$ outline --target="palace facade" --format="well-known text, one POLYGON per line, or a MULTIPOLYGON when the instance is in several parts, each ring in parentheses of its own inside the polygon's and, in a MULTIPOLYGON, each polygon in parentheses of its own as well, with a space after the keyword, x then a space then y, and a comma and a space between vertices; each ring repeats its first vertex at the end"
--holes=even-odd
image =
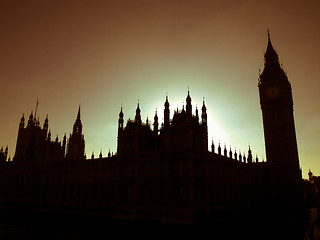
POLYGON ((41 128, 38 118, 31 113, 26 123, 24 115, 20 120, 15 155, 13 159, 8 162, 6 150, 0 152, 0 200, 2 205, 60 209, 85 210, 102 213, 116 219, 137 219, 163 222, 194 223, 214 218, 223 215, 272 209, 276 206, 292 216, 302 203, 301 172, 299 163, 295 131, 291 85, 279 63, 278 56, 272 45, 268 34, 268 44, 265 56, 265 66, 258 83, 263 120, 266 150, 266 162, 259 162, 258 158, 254 158, 250 146, 246 156, 225 147, 210 145, 212 150, 208 151, 207 118, 206 106, 204 100, 200 114, 197 107, 193 113, 190 92, 187 93, 185 109, 176 110, 170 120, 170 103, 167 95, 164 104, 164 122, 160 125, 156 112, 153 121, 142 123, 139 104, 136 110, 135 118, 124 123, 124 113, 121 107, 118 123, 118 141, 116 154, 95 158, 87 159, 85 155, 85 143, 82 127, 80 107, 70 137, 64 136, 62 141, 51 139, 51 134, 48 130, 48 117, 41 128))

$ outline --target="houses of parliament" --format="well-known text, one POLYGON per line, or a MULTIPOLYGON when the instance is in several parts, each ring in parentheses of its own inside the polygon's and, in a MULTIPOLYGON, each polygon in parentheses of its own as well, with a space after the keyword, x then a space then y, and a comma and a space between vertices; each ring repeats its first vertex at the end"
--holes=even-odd
POLYGON ((113 155, 85 158, 85 140, 82 130, 80 106, 73 126, 73 130, 69 137, 65 136, 61 141, 52 139, 48 126, 48 118, 44 119, 43 126, 32 112, 27 120, 24 116, 20 119, 15 155, 9 162, 7 158, 7 149, 0 152, 0 205, 5 206, 18 206, 48 209, 69 209, 104 213, 113 219, 146 220, 168 223, 195 223, 203 221, 209 221, 217 216, 239 213, 256 212, 265 213, 272 209, 278 208, 290 218, 302 204, 302 178, 299 163, 293 111, 292 89, 287 77, 279 62, 278 55, 274 49, 268 33, 268 43, 264 58, 264 69, 258 78, 258 85, 263 121, 266 155, 266 161, 260 161, 254 157, 249 146, 248 153, 243 155, 212 143, 208 151, 208 130, 206 105, 204 101, 200 113, 197 108, 193 111, 192 100, 188 90, 185 108, 175 110, 171 120, 170 115, 170 103, 167 95, 164 104, 164 122, 160 123, 156 112, 153 121, 142 122, 139 103, 133 120, 124 121, 124 113, 122 107, 119 114, 118 125, 117 152, 113 155))

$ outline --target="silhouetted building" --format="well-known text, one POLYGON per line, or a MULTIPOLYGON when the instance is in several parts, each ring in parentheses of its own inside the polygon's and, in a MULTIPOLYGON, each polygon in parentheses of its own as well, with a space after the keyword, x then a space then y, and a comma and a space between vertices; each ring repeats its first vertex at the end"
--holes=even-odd
POLYGON ((293 107, 291 87, 286 75, 280 65, 268 35, 268 44, 265 56, 265 67, 259 79, 259 89, 264 128, 267 162, 259 162, 257 156, 254 160, 250 145, 247 154, 221 148, 220 142, 217 151, 212 141, 211 151, 208 151, 208 133, 206 104, 203 100, 200 117, 197 107, 193 116, 190 93, 188 89, 185 108, 175 110, 170 120, 170 103, 167 95, 164 104, 164 123, 160 126, 156 110, 152 127, 148 119, 143 124, 139 102, 134 120, 128 120, 125 126, 122 106, 119 115, 117 152, 114 156, 109 153, 106 158, 100 154, 99 158, 86 159, 84 154, 85 144, 79 108, 73 131, 68 140, 64 136, 62 145, 58 138, 52 143, 47 117, 42 129, 38 120, 31 114, 26 128, 23 115, 20 122, 15 156, 12 162, 6 162, 6 155, 1 150, 0 183, 0 199, 3 204, 46 207, 99 210, 113 218, 155 220, 165 222, 173 222, 192 223, 205 220, 209 221, 218 216, 231 216, 236 213, 245 213, 259 211, 263 209, 272 209, 276 206, 283 209, 291 216, 301 204, 302 196, 302 182, 298 156, 293 115, 293 107))
POLYGON ((304 197, 306 200, 309 208, 315 207, 319 207, 320 205, 320 176, 315 176, 309 169, 308 176, 309 176, 308 180, 304 180, 304 197))

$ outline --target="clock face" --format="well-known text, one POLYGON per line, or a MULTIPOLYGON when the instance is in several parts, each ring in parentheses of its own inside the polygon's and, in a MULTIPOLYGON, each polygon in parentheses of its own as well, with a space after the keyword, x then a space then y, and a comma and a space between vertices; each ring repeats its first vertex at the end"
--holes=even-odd
POLYGON ((280 87, 278 86, 270 86, 266 89, 266 93, 267 97, 272 99, 277 98, 280 94, 280 87))

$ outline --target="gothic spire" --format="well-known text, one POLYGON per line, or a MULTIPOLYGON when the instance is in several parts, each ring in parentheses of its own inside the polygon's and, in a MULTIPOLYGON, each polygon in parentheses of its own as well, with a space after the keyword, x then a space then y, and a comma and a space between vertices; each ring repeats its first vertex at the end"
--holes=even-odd
POLYGON ((268 29, 268 43, 266 51, 264 56, 265 58, 265 65, 268 65, 274 63, 279 63, 278 58, 278 56, 276 52, 273 47, 272 43, 271 42, 270 33, 268 29))
POLYGON ((48 129, 48 114, 45 119, 45 121, 43 127, 44 129, 48 129))
POLYGON ((169 105, 168 96, 166 93, 166 100, 164 104, 165 107, 164 112, 164 126, 165 128, 169 126, 170 124, 170 112, 169 105))
POLYGON ((21 118, 19 126, 20 128, 24 128, 25 124, 25 122, 24 113, 23 116, 21 118))
POLYGON ((186 98, 186 110, 187 116, 190 120, 192 115, 192 110, 191 99, 189 91, 189 86, 188 88, 188 94, 186 98))
POLYGON ((157 110, 156 108, 154 119, 154 125, 153 123, 154 127, 154 132, 157 136, 158 134, 158 121, 157 110))
POLYGON ((139 106, 139 102, 138 100, 138 105, 137 106, 135 120, 137 123, 141 123, 141 111, 139 106))
POLYGON ((82 133, 82 125, 80 115, 80 104, 79 106, 76 120, 73 127, 73 133, 77 133, 81 135, 82 133))
POLYGON ((80 104, 79 106, 77 116, 77 121, 81 121, 80 118, 80 104))
POLYGON ((123 118, 124 116, 122 107, 121 105, 121 109, 119 115, 118 126, 118 130, 123 130, 123 125, 124 119, 123 118))
POLYGON ((204 97, 203 100, 202 112, 201 116, 202 120, 202 124, 205 124, 206 126, 207 122, 207 116, 205 102, 204 97))

